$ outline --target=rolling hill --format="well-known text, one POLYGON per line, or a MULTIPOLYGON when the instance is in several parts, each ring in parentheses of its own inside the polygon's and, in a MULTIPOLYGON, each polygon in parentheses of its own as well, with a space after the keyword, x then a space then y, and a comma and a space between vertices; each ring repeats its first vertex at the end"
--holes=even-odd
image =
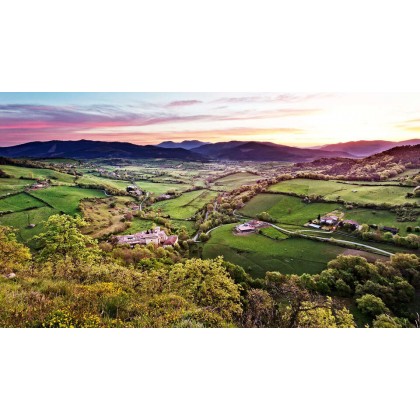
POLYGON ((313 149, 319 150, 337 152, 346 152, 356 157, 364 157, 379 153, 391 149, 395 147, 409 145, 416 145, 420 144, 420 139, 412 139, 399 142, 388 141, 382 140, 376 140, 370 141, 366 140, 354 141, 332 144, 321 146, 313 149))
POLYGON ((230 141, 204 145, 194 149, 194 153, 200 154, 210 159, 221 160, 237 160, 260 161, 304 162, 323 157, 353 157, 348 152, 340 152, 306 149, 281 145, 269 142, 263 142, 251 141, 247 142, 241 141, 230 141))
POLYGON ((0 156, 15 158, 68 158, 79 159, 112 158, 141 159, 160 158, 188 160, 202 160, 203 157, 185 149, 181 148, 177 148, 167 149, 151 145, 141 146, 130 143, 83 140, 75 141, 62 141, 54 140, 43 142, 32 142, 10 147, 4 147, 0 148, 0 156))
POLYGON ((191 150, 196 148, 211 143, 197 140, 185 140, 181 142, 167 141, 162 142, 157 145, 158 147, 174 149, 172 148, 182 148, 187 150, 191 150))

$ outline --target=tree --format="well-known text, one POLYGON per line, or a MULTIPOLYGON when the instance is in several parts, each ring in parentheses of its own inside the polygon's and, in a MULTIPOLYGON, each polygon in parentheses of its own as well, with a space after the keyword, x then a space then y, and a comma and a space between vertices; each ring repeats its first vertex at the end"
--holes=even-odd
POLYGON ((7 275, 13 272, 21 270, 30 261, 31 257, 29 249, 25 246, 17 241, 14 233, 11 228, 0 226, 0 274, 7 275))
POLYGON ((242 314, 242 306, 240 302, 240 286, 236 285, 230 277, 223 265, 223 259, 219 257, 214 260, 191 259, 182 264, 175 264, 164 281, 164 290, 170 292, 174 292, 208 311, 216 312, 228 322, 232 322, 242 314))
POLYGON ((399 319, 401 318, 391 317, 390 315, 386 314, 379 314, 375 319, 372 324, 374 328, 399 328, 408 327, 410 326, 407 320, 399 319))
POLYGON ((356 300, 357 305, 361 312, 373 316, 388 313, 389 311, 382 299, 374 295, 370 294, 365 294, 360 298, 356 300))
POLYGON ((54 215, 49 218, 45 224, 45 232, 34 238, 39 244, 41 249, 38 255, 38 259, 42 262, 50 261, 54 262, 66 260, 70 263, 76 264, 80 262, 91 263, 97 261, 101 252, 96 241, 89 237, 82 234, 80 229, 87 225, 85 221, 79 217, 73 217, 69 215, 54 215))
POLYGON ((253 328, 270 327, 272 324, 275 312, 275 302, 267 291, 259 289, 251 289, 247 295, 247 303, 243 318, 243 325, 247 328, 253 328))

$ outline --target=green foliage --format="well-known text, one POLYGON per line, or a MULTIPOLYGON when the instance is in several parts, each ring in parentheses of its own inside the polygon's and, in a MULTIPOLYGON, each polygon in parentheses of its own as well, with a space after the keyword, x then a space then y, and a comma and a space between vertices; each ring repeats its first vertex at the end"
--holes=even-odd
POLYGON ((382 299, 374 295, 370 294, 366 294, 356 300, 357 305, 361 312, 372 316, 389 313, 389 311, 382 299))
POLYGON ((46 231, 34 238, 38 243, 40 250, 38 257, 39 261, 56 263, 60 261, 72 262, 74 264, 81 262, 89 263, 91 264, 98 260, 100 252, 97 242, 81 233, 80 229, 87 225, 80 217, 74 217, 67 215, 54 215, 49 218, 45 225, 46 231))
POLYGON ((23 269, 31 259, 31 255, 27 247, 17 242, 16 237, 11 228, 0 226, 0 259, 1 263, 0 268, 0 275, 7 275, 16 271, 19 271, 23 269))

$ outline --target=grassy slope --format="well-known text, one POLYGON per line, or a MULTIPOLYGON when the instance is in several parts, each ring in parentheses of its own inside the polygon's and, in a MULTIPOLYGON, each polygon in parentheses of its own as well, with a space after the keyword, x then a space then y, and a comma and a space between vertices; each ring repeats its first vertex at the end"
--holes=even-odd
POLYGON ((203 258, 214 258, 219 255, 223 255, 225 259, 241 266, 255 277, 263 277, 266 271, 278 271, 284 273, 318 273, 326 267, 327 262, 342 253, 344 249, 333 245, 297 238, 293 238, 282 240, 273 240, 257 234, 253 234, 245 236, 237 236, 232 233, 233 224, 229 224, 212 231, 210 240, 204 245, 203 258))
POLYGON ((23 191, 25 187, 32 184, 33 182, 29 180, 23 180, 15 178, 0 178, 0 196, 4 195, 18 191, 23 191))
POLYGON ((43 207, 45 204, 40 201, 32 196, 28 194, 24 193, 19 193, 21 194, 11 196, 7 198, 0 200, 0 211, 20 211, 31 208, 38 207, 43 207))
POLYGON ((217 193, 209 190, 198 190, 186 193, 177 198, 155 203, 152 207, 156 210, 161 209, 163 215, 168 215, 172 218, 179 219, 185 219, 193 216, 196 211, 200 209, 206 204, 212 202, 217 195, 217 193))
POLYGON ((400 229, 400 234, 405 236, 407 226, 415 226, 420 222, 398 222, 396 219, 396 214, 386 210, 376 210, 361 208, 359 209, 347 210, 341 205, 337 203, 313 203, 307 204, 302 202, 301 198, 278 194, 259 194, 250 200, 240 212, 247 216, 252 217, 261 212, 265 211, 278 220, 280 223, 302 225, 307 222, 310 218, 316 218, 319 214, 323 215, 336 209, 344 212, 344 217, 348 219, 352 219, 361 223, 383 225, 396 227, 400 229))
POLYGON ((3 171, 12 176, 16 178, 22 177, 38 179, 51 179, 52 181, 56 181, 64 183, 73 183, 75 177, 69 174, 63 173, 48 169, 36 168, 30 168, 22 167, 7 165, 1 165, 0 167, 3 171))
POLYGON ((87 184, 102 185, 121 190, 125 190, 128 185, 131 184, 127 181, 110 179, 110 178, 96 176, 91 174, 85 174, 77 180, 77 184, 85 185, 87 184))
POLYGON ((300 198, 285 195, 275 194, 259 194, 251 199, 241 210, 241 213, 250 217, 255 217, 255 215, 264 211, 269 213, 273 217, 282 223, 291 224, 302 225, 310 219, 314 219, 320 214, 322 215, 337 209, 341 209, 341 205, 334 203, 313 203, 309 204, 303 203, 300 198))
POLYGON ((216 180, 214 183, 215 188, 218 189, 218 187, 225 187, 223 189, 229 190, 237 188, 243 185, 252 184, 261 178, 260 176, 249 173, 236 173, 216 180))
POLYGON ((52 215, 57 213, 57 211, 51 208, 45 206, 40 208, 23 212, 12 213, 0 217, 0 224, 6 226, 10 226, 18 229, 17 238, 22 241, 26 242, 36 235, 41 233, 43 227, 42 222, 44 222, 52 215), (26 226, 31 223, 36 224, 36 228, 30 229, 26 226))
POLYGON ((157 195, 163 194, 169 191, 182 192, 191 187, 190 185, 186 184, 165 183, 161 183, 145 181, 135 181, 136 185, 142 189, 157 195))
MULTIPOLYGON (((415 200, 405 198, 406 193, 412 191, 412 188, 393 186, 364 186, 340 183, 332 181, 327 181, 304 179, 292 179, 294 180, 284 181, 274 185, 269 188, 270 191, 281 192, 291 192, 308 195, 312 194, 323 195, 326 199, 335 200, 339 195, 342 200, 360 203, 373 203, 378 204, 383 203, 387 203, 395 205, 402 204, 406 202, 415 202, 415 200), (352 191, 357 189, 357 193, 352 191)), ((420 199, 416 199, 419 203, 420 199)))
POLYGON ((81 199, 86 198, 101 197, 105 197, 104 192, 99 190, 85 189, 67 186, 59 186, 30 192, 34 197, 42 199, 55 209, 68 214, 76 214, 78 210, 78 206, 81 199))

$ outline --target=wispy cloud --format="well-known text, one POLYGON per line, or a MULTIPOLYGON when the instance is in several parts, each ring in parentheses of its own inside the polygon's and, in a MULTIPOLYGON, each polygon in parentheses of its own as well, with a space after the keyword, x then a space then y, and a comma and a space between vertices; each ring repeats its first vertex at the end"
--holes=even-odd
POLYGON ((180 100, 178 101, 174 101, 167 104, 167 107, 180 107, 196 105, 203 103, 202 101, 198 100, 180 100))

